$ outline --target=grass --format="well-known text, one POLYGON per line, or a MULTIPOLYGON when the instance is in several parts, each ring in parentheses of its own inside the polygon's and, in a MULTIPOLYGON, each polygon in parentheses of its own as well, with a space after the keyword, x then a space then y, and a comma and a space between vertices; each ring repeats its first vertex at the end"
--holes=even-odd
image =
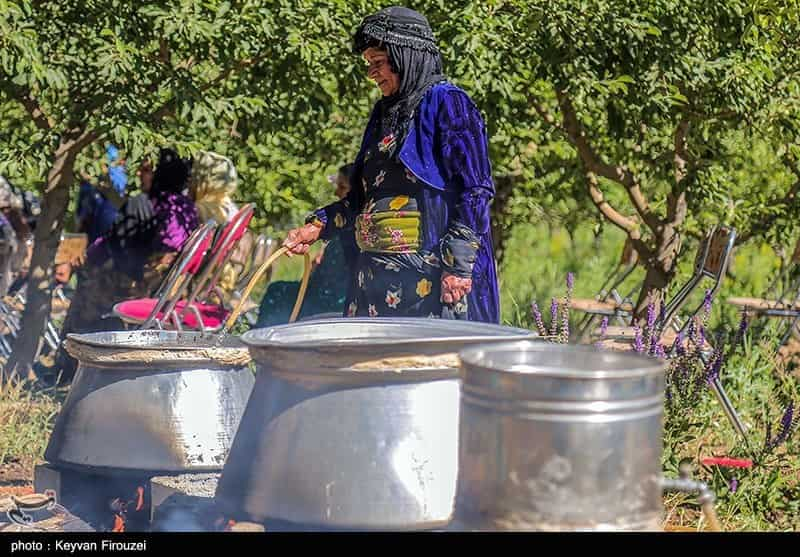
POLYGON ((8 383, 0 391, 0 466, 13 462, 31 470, 33 464, 41 460, 63 398, 63 392, 51 389, 41 390, 26 382, 8 383))

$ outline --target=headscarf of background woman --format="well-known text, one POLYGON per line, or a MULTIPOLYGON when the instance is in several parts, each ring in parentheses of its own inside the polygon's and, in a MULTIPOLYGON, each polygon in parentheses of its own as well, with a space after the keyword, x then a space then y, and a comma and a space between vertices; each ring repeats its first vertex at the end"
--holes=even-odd
POLYGON ((237 172, 231 160, 214 152, 201 151, 193 158, 192 173, 189 188, 190 197, 194 200, 201 223, 213 218, 219 225, 227 222, 233 215, 237 208, 231 197, 236 190, 238 182, 237 172))

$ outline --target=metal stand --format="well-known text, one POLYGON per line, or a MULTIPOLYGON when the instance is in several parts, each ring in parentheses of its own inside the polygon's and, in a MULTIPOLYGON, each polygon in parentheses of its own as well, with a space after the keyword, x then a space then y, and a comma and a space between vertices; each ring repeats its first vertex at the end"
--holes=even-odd
MULTIPOLYGON (((749 453, 752 454, 752 450, 750 446, 746 432, 746 428, 729 398, 718 376, 711 383, 711 388, 721 405, 726 416, 733 426, 736 431, 743 440, 749 453)), ((700 358, 704 364, 708 364, 708 358, 709 352, 705 351, 700 351, 700 358)))

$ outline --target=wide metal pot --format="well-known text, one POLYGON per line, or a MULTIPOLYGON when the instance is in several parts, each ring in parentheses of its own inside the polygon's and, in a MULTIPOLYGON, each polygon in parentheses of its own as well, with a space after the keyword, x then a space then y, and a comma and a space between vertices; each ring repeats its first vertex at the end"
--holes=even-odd
POLYGON ((258 521, 277 519, 297 524, 348 529, 421 529, 442 526, 451 518, 454 504, 458 454, 459 385, 457 352, 470 344, 534 337, 531 331, 478 323, 425 319, 388 319, 339 318, 303 322, 247 332, 243 337, 257 364, 256 383, 216 491, 217 502, 230 513, 258 521))
POLYGON ((254 383, 248 350, 236 337, 228 337, 219 345, 217 338, 192 332, 160 331, 147 330, 69 335, 64 348, 78 360, 78 369, 49 441, 45 456, 48 461, 70 467, 90 468, 117 473, 217 471, 222 468, 254 383))
POLYGON ((458 492, 453 529, 498 530, 659 530, 662 518, 661 467, 663 428, 664 361, 628 353, 606 352, 586 347, 565 346, 534 342, 514 342, 468 348, 460 353, 462 369, 462 390, 458 492))

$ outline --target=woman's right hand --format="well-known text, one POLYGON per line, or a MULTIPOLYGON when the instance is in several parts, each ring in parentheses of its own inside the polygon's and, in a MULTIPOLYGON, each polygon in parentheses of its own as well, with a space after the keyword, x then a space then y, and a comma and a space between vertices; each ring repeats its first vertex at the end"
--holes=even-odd
POLYGON ((319 238, 321 232, 321 228, 313 224, 306 224, 304 226, 290 230, 287 235, 282 245, 289 250, 287 255, 297 254, 299 255, 304 254, 309 250, 311 245, 319 238))

